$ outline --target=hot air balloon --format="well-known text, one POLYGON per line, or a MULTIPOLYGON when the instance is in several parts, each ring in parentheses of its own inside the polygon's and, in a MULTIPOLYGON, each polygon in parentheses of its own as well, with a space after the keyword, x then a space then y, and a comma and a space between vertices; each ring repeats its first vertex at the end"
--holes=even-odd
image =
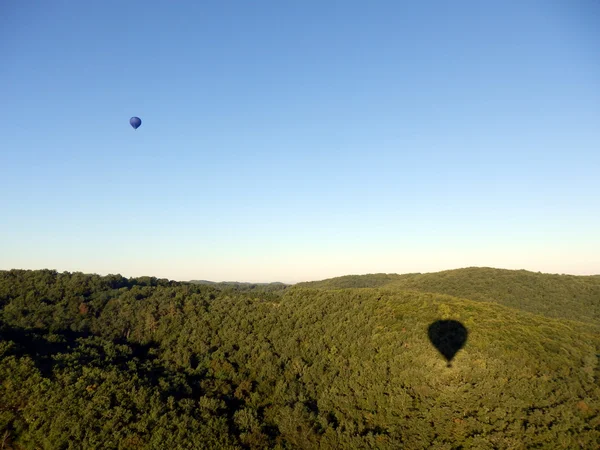
POLYGON ((447 367, 451 367, 451 361, 459 350, 463 347, 467 340, 468 332, 466 328, 460 322, 453 320, 440 320, 431 324, 428 329, 428 334, 430 341, 445 358, 447 361, 447 367))
POLYGON ((140 118, 138 117, 131 117, 130 121, 129 121, 131 125, 134 129, 136 129, 140 127, 142 122, 140 118))

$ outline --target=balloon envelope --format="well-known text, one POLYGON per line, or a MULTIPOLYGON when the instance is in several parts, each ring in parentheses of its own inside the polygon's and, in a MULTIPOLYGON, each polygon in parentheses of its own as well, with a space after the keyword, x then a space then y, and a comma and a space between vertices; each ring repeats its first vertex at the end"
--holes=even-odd
POLYGON ((140 118, 138 117, 133 117, 130 119, 130 123, 133 128, 136 129, 140 126, 142 122, 140 118))
POLYGON ((445 358, 450 366, 450 363, 458 351, 463 347, 467 340, 468 332, 466 328, 460 322, 453 320, 440 320, 433 323, 429 326, 428 333, 430 341, 445 358))

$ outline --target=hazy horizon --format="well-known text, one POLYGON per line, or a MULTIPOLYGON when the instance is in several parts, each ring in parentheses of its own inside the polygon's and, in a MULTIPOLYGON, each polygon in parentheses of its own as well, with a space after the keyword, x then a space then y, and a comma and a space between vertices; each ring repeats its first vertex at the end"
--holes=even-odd
POLYGON ((0 188, 0 268, 50 269, 130 276, 148 275, 184 281, 192 279, 295 283, 351 274, 430 272, 477 266, 584 275, 600 274, 600 118, 599 3, 555 1, 484 3, 473 0, 458 3, 340 2, 181 2, 165 4, 108 1, 99 3, 81 2, 5 3, 0 14, 0 188), (143 125, 135 132, 129 125, 130 116, 140 116, 143 125))
POLYGON ((256 279, 252 280, 242 279, 212 279, 200 276, 187 278, 175 278, 162 276, 158 276, 154 274, 144 273, 129 274, 120 272, 104 272, 58 269, 51 267, 39 267, 33 268, 15 267, 8 269, 0 268, 0 270, 56 270, 58 273, 67 272, 73 273, 78 272, 86 274, 94 274, 102 276, 113 275, 120 275, 128 278, 132 278, 144 276, 153 276, 159 279, 164 278, 175 281, 183 282, 194 281, 205 281, 219 283, 233 282, 242 283, 275 283, 294 284, 304 282, 320 281, 333 278, 345 276, 358 276, 378 274, 384 273, 388 275, 421 274, 427 274, 474 268, 482 269, 513 270, 523 270, 534 273, 538 273, 554 275, 593 276, 600 276, 600 273, 579 273, 549 272, 539 271, 530 269, 482 266, 462 266, 448 269, 420 271, 385 272, 373 272, 337 274, 320 278, 306 279, 301 279, 294 281, 288 281, 277 279, 256 279))

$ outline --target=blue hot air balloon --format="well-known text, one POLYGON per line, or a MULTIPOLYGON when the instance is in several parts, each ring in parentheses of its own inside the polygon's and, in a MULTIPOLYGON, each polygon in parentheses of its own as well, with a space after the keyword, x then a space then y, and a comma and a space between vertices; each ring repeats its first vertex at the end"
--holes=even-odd
POLYGON ((133 128, 136 129, 140 126, 142 122, 140 118, 138 117, 133 117, 130 119, 130 123, 133 128))

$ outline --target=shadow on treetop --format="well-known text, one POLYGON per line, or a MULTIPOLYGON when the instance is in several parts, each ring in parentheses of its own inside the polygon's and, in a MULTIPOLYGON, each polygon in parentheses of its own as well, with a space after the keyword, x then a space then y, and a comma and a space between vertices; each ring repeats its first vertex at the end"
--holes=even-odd
POLYGON ((454 320, 439 320, 432 323, 428 329, 428 337, 433 346, 444 356, 447 361, 447 367, 451 367, 451 362, 457 352, 466 344, 468 333, 466 327, 459 322, 454 320))

